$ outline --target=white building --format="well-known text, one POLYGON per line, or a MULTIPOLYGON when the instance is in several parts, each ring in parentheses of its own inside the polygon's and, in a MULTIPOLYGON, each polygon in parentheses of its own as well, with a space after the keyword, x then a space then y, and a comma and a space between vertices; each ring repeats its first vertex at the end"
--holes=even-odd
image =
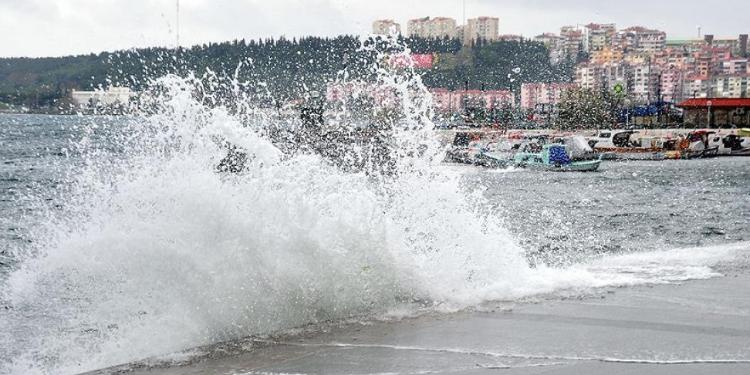
POLYGON ((408 36, 416 36, 424 38, 443 38, 447 37, 452 38, 457 38, 457 25, 455 19, 444 17, 437 17, 435 18, 426 17, 422 18, 414 19, 408 21, 407 26, 408 36))
POLYGON ((695 76, 690 76, 685 79, 683 85, 683 98, 687 99, 690 98, 705 98, 708 96, 708 92, 710 84, 710 80, 706 76, 693 75, 695 76))
POLYGON ((105 90, 83 91, 73 90, 71 93, 71 98, 75 104, 81 107, 88 107, 109 106, 117 104, 127 104, 129 101, 135 94, 129 87, 111 87, 105 90))
POLYGON ((630 67, 632 78, 630 91, 630 96, 636 101, 642 103, 647 103, 654 100, 658 100, 658 98, 652 98, 651 93, 657 93, 658 76, 651 64, 643 63, 641 64, 635 64, 630 67))
POLYGON ((713 90, 711 94, 712 97, 725 98, 740 98, 748 96, 748 86, 749 80, 748 75, 745 74, 741 75, 736 75, 718 76, 714 77, 711 83, 713 90))
POLYGON ((575 78, 575 82, 580 88, 592 90, 600 87, 602 79, 602 69, 598 66, 591 64, 580 64, 576 67, 575 78))
POLYGON ((401 33, 401 29, 400 24, 394 21, 389 19, 383 20, 377 20, 373 22, 372 27, 372 33, 378 35, 387 35, 392 33, 399 34, 401 33))
POLYGON ((666 33, 662 31, 650 29, 639 26, 635 26, 622 30, 617 34, 615 43, 626 52, 633 52, 645 54, 654 54, 663 50, 666 46, 666 33))
POLYGON ((467 41, 480 39, 493 41, 498 39, 499 19, 495 17, 479 17, 477 18, 469 19, 464 28, 464 37, 467 41))

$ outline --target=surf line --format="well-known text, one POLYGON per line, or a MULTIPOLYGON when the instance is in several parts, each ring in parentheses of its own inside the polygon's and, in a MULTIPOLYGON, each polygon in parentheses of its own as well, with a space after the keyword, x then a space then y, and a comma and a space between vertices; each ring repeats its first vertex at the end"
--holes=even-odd
POLYGON ((655 360, 632 358, 596 357, 563 356, 547 355, 519 354, 487 352, 448 348, 433 348, 380 344, 360 344, 333 342, 325 343, 301 343, 267 340, 253 340, 262 343, 274 345, 284 345, 302 347, 327 347, 372 348, 399 350, 420 351, 473 355, 525 359, 580 361, 595 361, 609 363, 621 363, 644 364, 667 365, 706 364, 750 364, 750 359, 687 359, 665 360, 655 360))

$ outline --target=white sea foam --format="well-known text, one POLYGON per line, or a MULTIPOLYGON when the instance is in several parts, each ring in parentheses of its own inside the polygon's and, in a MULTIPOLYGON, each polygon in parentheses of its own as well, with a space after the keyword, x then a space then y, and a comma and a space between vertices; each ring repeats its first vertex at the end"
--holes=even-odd
POLYGON ((159 111, 133 120, 114 142, 127 151, 115 161, 97 149, 85 150, 89 164, 70 178, 75 190, 62 219, 50 221, 51 235, 40 240, 39 254, 27 259, 9 278, 5 293, 15 312, 11 322, 35 327, 22 341, 25 347, 7 368, 9 372, 75 373, 244 336, 274 332, 316 322, 383 315, 411 304, 456 309, 493 299, 511 299, 560 289, 675 281, 716 276, 709 266, 747 245, 719 251, 707 250, 612 257, 566 269, 530 268, 521 249, 496 218, 474 210, 482 192, 468 193, 459 184, 460 175, 436 166, 439 149, 430 139, 429 100, 423 87, 413 80, 380 72, 379 83, 400 90, 401 106, 407 115, 396 134, 399 175, 392 182, 377 181, 363 173, 345 173, 313 153, 287 158, 256 130, 264 126, 219 107, 205 106, 196 95, 195 82, 171 77, 156 83, 163 89, 152 99, 159 111), (237 175, 218 175, 213 168, 226 152, 216 139, 226 139, 255 155, 245 172, 237 175), (415 152, 427 144, 426 153, 415 152))

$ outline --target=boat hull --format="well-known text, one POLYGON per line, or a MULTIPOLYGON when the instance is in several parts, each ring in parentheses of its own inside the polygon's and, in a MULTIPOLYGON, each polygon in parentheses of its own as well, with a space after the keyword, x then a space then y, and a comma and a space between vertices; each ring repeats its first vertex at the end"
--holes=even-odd
POLYGON ((563 165, 550 165, 542 163, 523 163, 517 164, 517 166, 529 169, 557 172, 590 172, 597 171, 601 164, 602 160, 592 160, 594 161, 575 162, 563 165))

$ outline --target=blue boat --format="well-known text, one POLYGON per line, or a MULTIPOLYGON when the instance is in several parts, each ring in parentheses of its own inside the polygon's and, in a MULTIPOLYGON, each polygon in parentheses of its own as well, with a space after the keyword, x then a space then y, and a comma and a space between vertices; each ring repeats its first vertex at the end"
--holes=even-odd
POLYGON ((533 153, 525 152, 517 153, 514 157, 514 162, 516 166, 525 168, 549 171, 578 171, 582 172, 591 171, 596 171, 599 167, 602 161, 601 154, 598 160, 581 161, 575 162, 572 161, 565 145, 561 144, 547 144, 542 147, 541 153, 533 153))

